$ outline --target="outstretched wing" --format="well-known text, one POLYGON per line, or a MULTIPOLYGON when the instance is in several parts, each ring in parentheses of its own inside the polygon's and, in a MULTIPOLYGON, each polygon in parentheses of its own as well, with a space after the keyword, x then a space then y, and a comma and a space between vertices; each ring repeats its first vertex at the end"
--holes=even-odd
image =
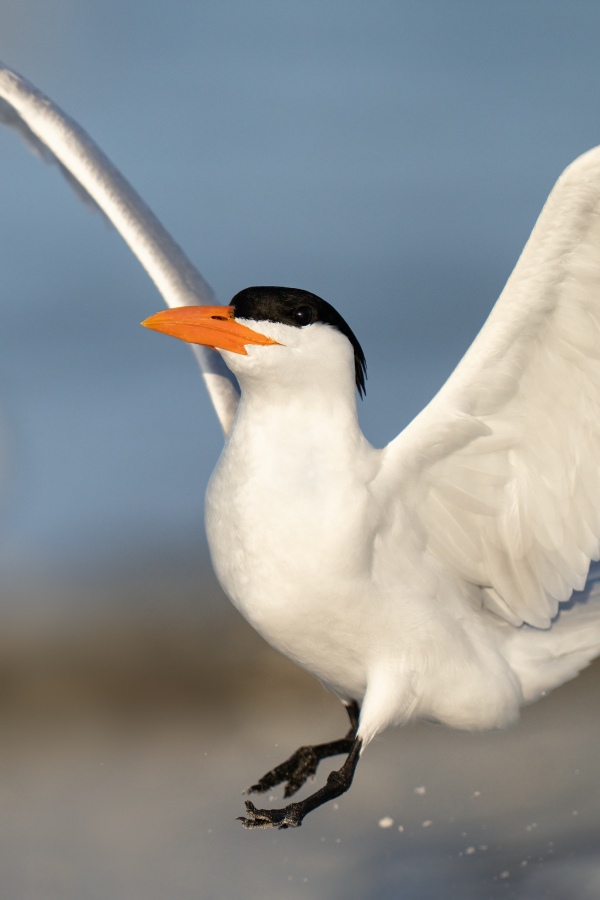
POLYGON ((482 586, 486 605, 513 623, 546 627, 574 588, 583 588, 590 561, 599 557, 600 519, 600 146, 583 155, 565 170, 554 188, 511 277, 482 330, 452 375, 430 404, 384 451, 380 485, 410 513, 432 552, 466 580, 482 586))
MULTIPOLYGON (((113 224, 153 280, 168 306, 210 304, 214 302, 211 289, 159 221, 121 174, 79 125, 25 79, 0 64, 0 121, 17 129, 34 150, 48 160, 57 162, 83 198, 96 204, 113 224)), ((239 392, 231 375, 218 353, 206 347, 194 346, 194 351, 200 365, 208 391, 225 434, 229 430, 237 407, 239 392)))

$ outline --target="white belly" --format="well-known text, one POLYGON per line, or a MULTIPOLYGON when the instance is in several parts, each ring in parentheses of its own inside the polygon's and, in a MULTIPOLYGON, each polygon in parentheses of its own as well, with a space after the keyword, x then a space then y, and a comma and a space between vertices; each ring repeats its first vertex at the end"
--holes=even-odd
POLYGON ((231 465, 224 459, 211 478, 206 499, 206 529, 214 567, 219 581, 234 604, 266 640, 331 686, 350 696, 361 696, 364 689, 364 666, 359 661, 365 604, 370 590, 368 540, 364 539, 369 516, 366 491, 352 493, 354 500, 350 507, 337 492, 324 495, 322 485, 295 482, 295 490, 288 479, 279 479, 272 469, 250 479, 231 478, 231 465))

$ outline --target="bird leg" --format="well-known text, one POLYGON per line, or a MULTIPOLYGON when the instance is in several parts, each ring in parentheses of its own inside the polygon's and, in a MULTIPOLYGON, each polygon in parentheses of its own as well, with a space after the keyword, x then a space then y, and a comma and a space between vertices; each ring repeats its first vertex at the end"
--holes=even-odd
POLYGON ((290 797, 300 789, 309 777, 314 777, 321 760, 333 756, 351 752, 358 727, 359 707, 355 700, 345 706, 351 725, 350 729, 344 738, 323 744, 302 746, 285 761, 268 772, 255 784, 248 788, 244 793, 264 793, 282 782, 286 782, 284 793, 285 798, 290 797))
POLYGON ((324 786, 304 800, 289 804, 281 809, 257 809, 251 801, 245 801, 247 817, 237 817, 243 824, 245 828, 271 828, 286 829, 290 827, 299 827, 307 814, 327 802, 340 796, 348 790, 351 785, 359 757, 362 741, 356 737, 353 743, 351 751, 341 768, 330 773, 324 786))
POLYGON ((247 817, 239 817, 245 828, 262 827, 277 827, 281 829, 300 826, 305 816, 311 811, 346 792, 350 787, 358 761, 362 742, 356 738, 359 709, 357 702, 353 701, 346 707, 351 724, 351 728, 345 737, 339 740, 319 745, 301 747, 289 759, 266 774, 257 784, 252 786, 247 792, 264 792, 282 782, 286 782, 284 796, 288 797, 295 793, 306 781, 308 777, 314 776, 319 763, 322 759, 343 753, 348 753, 347 759, 339 770, 331 772, 324 787, 302 801, 290 804, 284 808, 271 810, 257 809, 251 801, 245 801, 247 817))

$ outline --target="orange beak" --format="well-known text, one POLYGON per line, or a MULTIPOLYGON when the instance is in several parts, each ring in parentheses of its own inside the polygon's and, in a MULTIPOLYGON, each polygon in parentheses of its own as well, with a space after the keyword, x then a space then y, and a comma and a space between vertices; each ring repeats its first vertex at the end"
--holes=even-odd
POLYGON ((158 331, 191 343, 204 345, 216 349, 227 350, 247 356, 246 344, 273 345, 277 342, 237 322, 234 317, 234 309, 230 306, 200 307, 190 306, 183 306, 164 310, 152 316, 141 323, 145 327, 158 331))

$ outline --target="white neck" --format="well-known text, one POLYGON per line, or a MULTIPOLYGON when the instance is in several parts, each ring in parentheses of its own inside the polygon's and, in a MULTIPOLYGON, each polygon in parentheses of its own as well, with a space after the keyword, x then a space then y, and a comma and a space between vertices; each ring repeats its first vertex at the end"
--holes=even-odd
POLYGON ((297 385, 292 389, 278 382, 270 380, 264 382, 247 385, 242 384, 242 396, 232 433, 248 447, 248 442, 259 442, 269 457, 274 450, 278 455, 284 446, 288 448, 288 453, 304 454, 317 452, 324 457, 335 456, 341 466, 355 455, 359 447, 366 443, 358 422, 354 384, 327 386, 306 386, 301 390, 297 385))
POLYGON ((362 447, 368 447, 357 421, 354 351, 346 337, 331 327, 317 324, 305 330, 270 322, 261 322, 257 329, 278 342, 277 346, 248 346, 246 356, 224 351, 224 358, 239 380, 242 396, 228 445, 236 447, 236 454, 250 454, 246 463, 264 466, 266 460, 278 468, 285 467, 293 458, 298 468, 306 463, 318 467, 337 464, 350 470, 355 466, 362 447))

